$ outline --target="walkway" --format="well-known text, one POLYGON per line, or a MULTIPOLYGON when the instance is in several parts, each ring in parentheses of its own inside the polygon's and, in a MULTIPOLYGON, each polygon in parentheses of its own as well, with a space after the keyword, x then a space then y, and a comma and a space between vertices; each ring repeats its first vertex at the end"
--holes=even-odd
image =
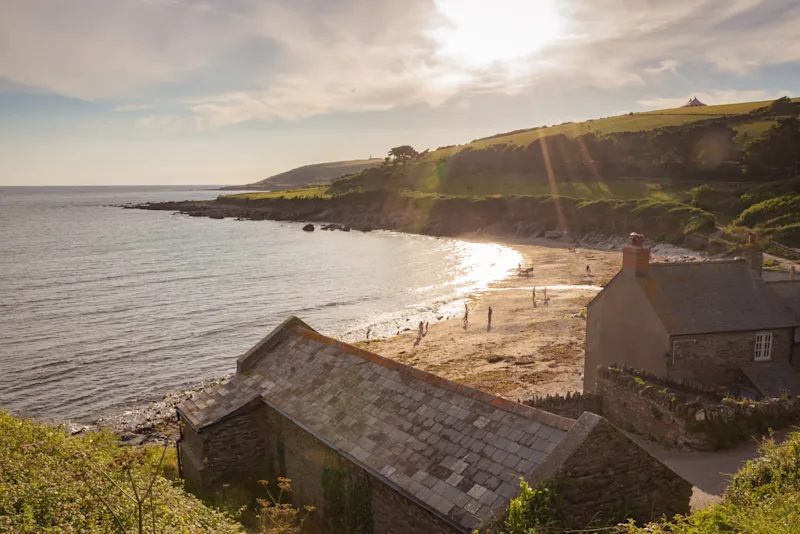
MULTIPOLYGON (((730 475, 734 473, 749 460, 758 457, 758 442, 754 439, 742 443, 735 448, 716 452, 684 451, 675 448, 667 449, 661 445, 651 441, 646 441, 639 436, 629 434, 630 437, 676 472, 694 485, 694 492, 690 503, 692 510, 701 509, 720 501, 725 490, 730 482, 730 475)), ((782 442, 790 431, 784 430, 775 433, 776 442, 782 442)))

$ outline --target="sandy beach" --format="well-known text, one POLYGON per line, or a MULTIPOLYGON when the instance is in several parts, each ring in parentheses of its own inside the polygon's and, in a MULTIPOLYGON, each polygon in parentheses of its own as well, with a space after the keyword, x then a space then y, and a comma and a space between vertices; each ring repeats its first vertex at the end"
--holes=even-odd
MULTIPOLYGON (((621 252, 617 250, 599 250, 579 247, 573 253, 561 242, 540 239, 521 242, 497 242, 513 248, 524 256, 524 267, 535 267, 530 276, 512 275, 469 299, 469 326, 463 327, 463 314, 431 325, 419 344, 415 346, 417 330, 387 339, 359 342, 359 346, 376 353, 468 385, 512 399, 524 399, 535 395, 564 394, 570 391, 582 391, 582 376, 584 359, 585 320, 577 316, 598 292, 618 271, 621 265, 621 252), (487 329, 489 306, 493 311, 491 331, 487 329), (532 301, 532 289, 536 286, 536 307, 532 301), (545 287, 549 301, 544 302, 545 287), (592 271, 589 275, 586 271, 587 264, 592 271)), ((665 250, 669 256, 695 255, 688 251, 675 248, 665 250)))

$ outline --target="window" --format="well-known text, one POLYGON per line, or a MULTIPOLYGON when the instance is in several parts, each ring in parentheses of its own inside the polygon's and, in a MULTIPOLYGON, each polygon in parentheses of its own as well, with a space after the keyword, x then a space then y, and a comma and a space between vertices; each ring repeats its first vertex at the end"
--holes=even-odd
POLYGON ((758 333, 756 337, 754 360, 757 361, 767 361, 771 359, 772 337, 772 333, 758 333))

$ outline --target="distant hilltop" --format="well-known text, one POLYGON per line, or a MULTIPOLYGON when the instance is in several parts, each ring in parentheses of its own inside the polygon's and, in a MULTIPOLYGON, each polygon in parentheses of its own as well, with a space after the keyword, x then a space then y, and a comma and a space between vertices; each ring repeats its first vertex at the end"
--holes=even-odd
POLYGON ((313 184, 327 184, 340 177, 374 167, 383 162, 383 158, 371 158, 371 159, 330 162, 307 165, 283 172, 254 183, 237 186, 226 186, 221 189, 228 190, 268 189, 275 190, 292 189, 307 186, 313 184))

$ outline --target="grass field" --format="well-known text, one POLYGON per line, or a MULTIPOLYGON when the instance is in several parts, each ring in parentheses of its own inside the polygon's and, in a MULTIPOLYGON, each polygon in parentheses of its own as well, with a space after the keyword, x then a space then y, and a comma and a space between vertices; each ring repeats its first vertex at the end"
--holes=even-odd
POLYGON ((276 198, 320 197, 327 198, 331 196, 327 192, 328 186, 318 186, 289 190, 285 190, 266 192, 250 192, 228 195, 220 195, 219 199, 245 199, 254 200, 276 198))
MULTIPOLYGON (((482 148, 496 144, 511 143, 525 146, 539 138, 560 134, 574 137, 588 133, 605 134, 640 131, 669 126, 676 126, 701 120, 748 113, 756 109, 769 105, 771 101, 752 102, 692 108, 680 108, 634 113, 573 123, 568 123, 505 136, 482 140, 467 144, 431 152, 426 159, 435 161, 441 158, 451 156, 467 147, 482 148)), ((748 136, 755 137, 774 124, 772 120, 756 120, 751 123, 737 125, 734 129, 741 133, 746 132, 748 136)))
POLYGON ((342 161, 313 164, 300 167, 275 175, 250 185, 255 186, 264 186, 301 187, 315 183, 324 183, 329 182, 344 175, 354 173, 379 164, 384 160, 379 158, 342 161))

